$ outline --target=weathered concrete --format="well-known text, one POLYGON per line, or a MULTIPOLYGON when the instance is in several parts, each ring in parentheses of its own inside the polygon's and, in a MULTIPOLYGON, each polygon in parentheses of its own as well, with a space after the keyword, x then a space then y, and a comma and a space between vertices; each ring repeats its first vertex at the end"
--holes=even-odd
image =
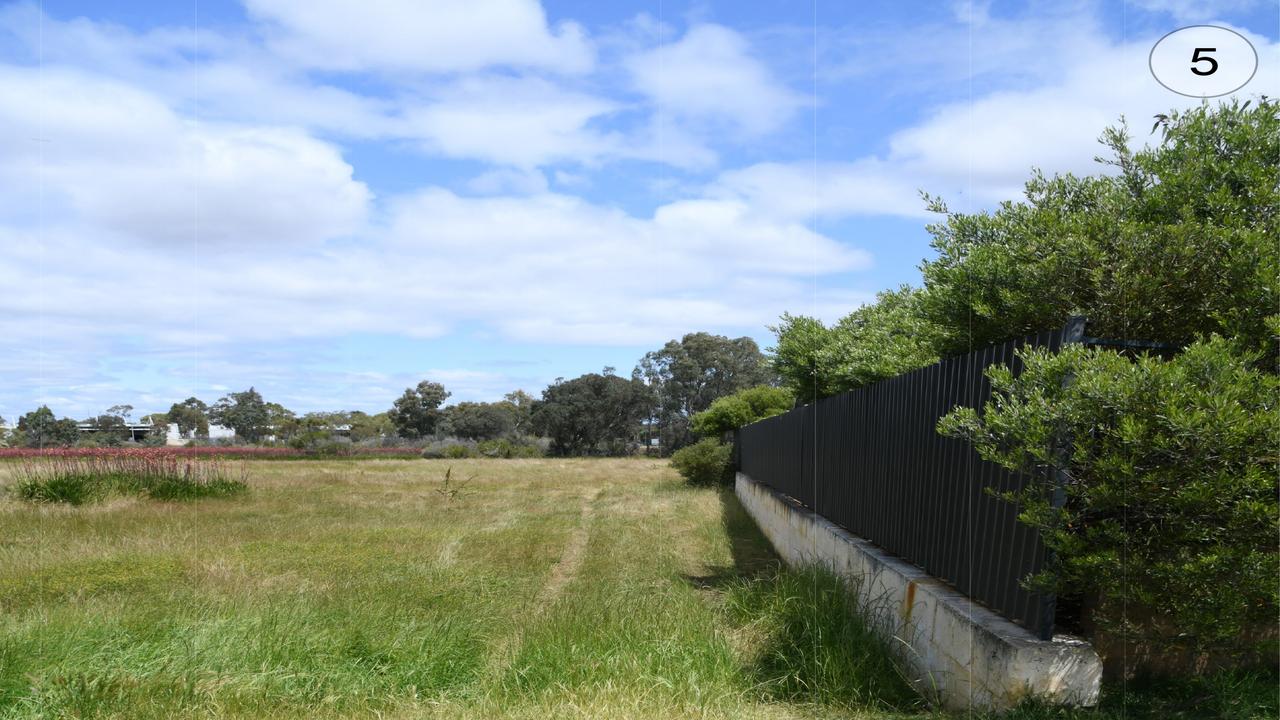
POLYGON ((1031 693, 1062 704, 1091 706, 1097 703, 1103 666, 1093 648, 1086 642, 1066 635, 1044 641, 905 561, 852 534, 739 472, 736 481, 736 494, 785 562, 792 565, 821 564, 849 579, 859 595, 869 620, 890 639, 920 690, 951 708, 1007 709, 1031 693))

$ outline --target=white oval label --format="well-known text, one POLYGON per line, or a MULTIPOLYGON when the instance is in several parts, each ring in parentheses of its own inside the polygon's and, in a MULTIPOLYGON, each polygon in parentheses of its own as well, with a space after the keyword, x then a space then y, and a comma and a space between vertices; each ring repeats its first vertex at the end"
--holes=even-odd
POLYGON ((1156 43, 1149 56, 1149 66, 1154 77, 1164 87, 1179 94, 1192 97, 1205 98, 1227 95, 1241 88, 1253 78, 1258 66, 1258 56, 1250 42, 1240 34, 1227 28, 1205 25, 1197 25, 1182 28, 1167 34, 1156 43))

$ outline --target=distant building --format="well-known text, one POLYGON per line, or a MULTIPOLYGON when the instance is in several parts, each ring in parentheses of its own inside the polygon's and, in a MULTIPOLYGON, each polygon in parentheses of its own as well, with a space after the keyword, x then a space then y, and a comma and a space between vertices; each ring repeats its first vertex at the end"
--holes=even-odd
MULTIPOLYGON (((122 427, 129 432, 129 439, 135 442, 138 442, 144 439, 152 432, 153 426, 149 423, 124 423, 122 427)), ((97 433, 100 429, 96 424, 88 422, 81 422, 77 424, 77 429, 82 433, 97 433)))
MULTIPOLYGON (((175 446, 185 445, 191 438, 182 438, 177 423, 171 423, 167 425, 166 440, 166 445, 175 446)), ((235 431, 230 428, 210 424, 209 429, 208 440, 234 439, 235 435, 235 431)))

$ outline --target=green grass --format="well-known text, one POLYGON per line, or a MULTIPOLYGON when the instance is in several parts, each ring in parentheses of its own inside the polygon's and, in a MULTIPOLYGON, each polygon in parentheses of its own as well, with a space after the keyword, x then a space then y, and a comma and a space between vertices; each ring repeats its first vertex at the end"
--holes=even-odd
POLYGON ((238 495, 246 489, 246 483, 224 462, 216 460, 188 460, 176 457, 146 457, 122 454, 118 456, 24 460, 12 468, 12 495, 29 502, 80 505, 103 501, 116 496, 135 495, 163 501, 174 501, 238 495))
MULTIPOLYGON (((783 570, 732 494, 710 488, 686 488, 660 460, 251 461, 247 493, 230 501, 195 498, 179 504, 120 494, 93 505, 34 504, 0 494, 0 718, 493 718, 934 718, 889 663, 883 645, 860 623, 840 582, 827 573, 783 570), (447 467, 455 478, 476 477, 456 494, 439 493, 447 467)), ((1275 676, 1237 675, 1203 683, 1108 694, 1102 711, 1070 712, 1029 706, 1014 713, 1020 720, 1185 717, 1259 718, 1275 716, 1275 676)), ((0 466, 0 485, 14 485, 13 466, 0 466)))

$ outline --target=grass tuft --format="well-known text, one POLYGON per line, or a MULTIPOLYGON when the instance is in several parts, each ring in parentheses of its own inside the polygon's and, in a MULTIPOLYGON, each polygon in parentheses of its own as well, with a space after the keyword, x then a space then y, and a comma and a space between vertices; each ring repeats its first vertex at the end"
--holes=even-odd
POLYGON ((42 461, 24 461, 15 471, 14 493, 27 502, 81 505, 120 495, 135 495, 160 500, 183 500, 207 497, 223 497, 241 493, 247 488, 243 467, 237 475, 225 464, 215 461, 194 461, 171 455, 118 455, 72 458, 55 458, 42 461))
POLYGON ((775 572, 731 584, 727 591, 727 609, 736 620, 748 626, 757 639, 752 670, 760 689, 769 699, 805 702, 854 710, 903 711, 922 709, 924 702, 900 672, 885 641, 864 621, 855 592, 839 576, 819 566, 795 569, 778 568, 775 572))

